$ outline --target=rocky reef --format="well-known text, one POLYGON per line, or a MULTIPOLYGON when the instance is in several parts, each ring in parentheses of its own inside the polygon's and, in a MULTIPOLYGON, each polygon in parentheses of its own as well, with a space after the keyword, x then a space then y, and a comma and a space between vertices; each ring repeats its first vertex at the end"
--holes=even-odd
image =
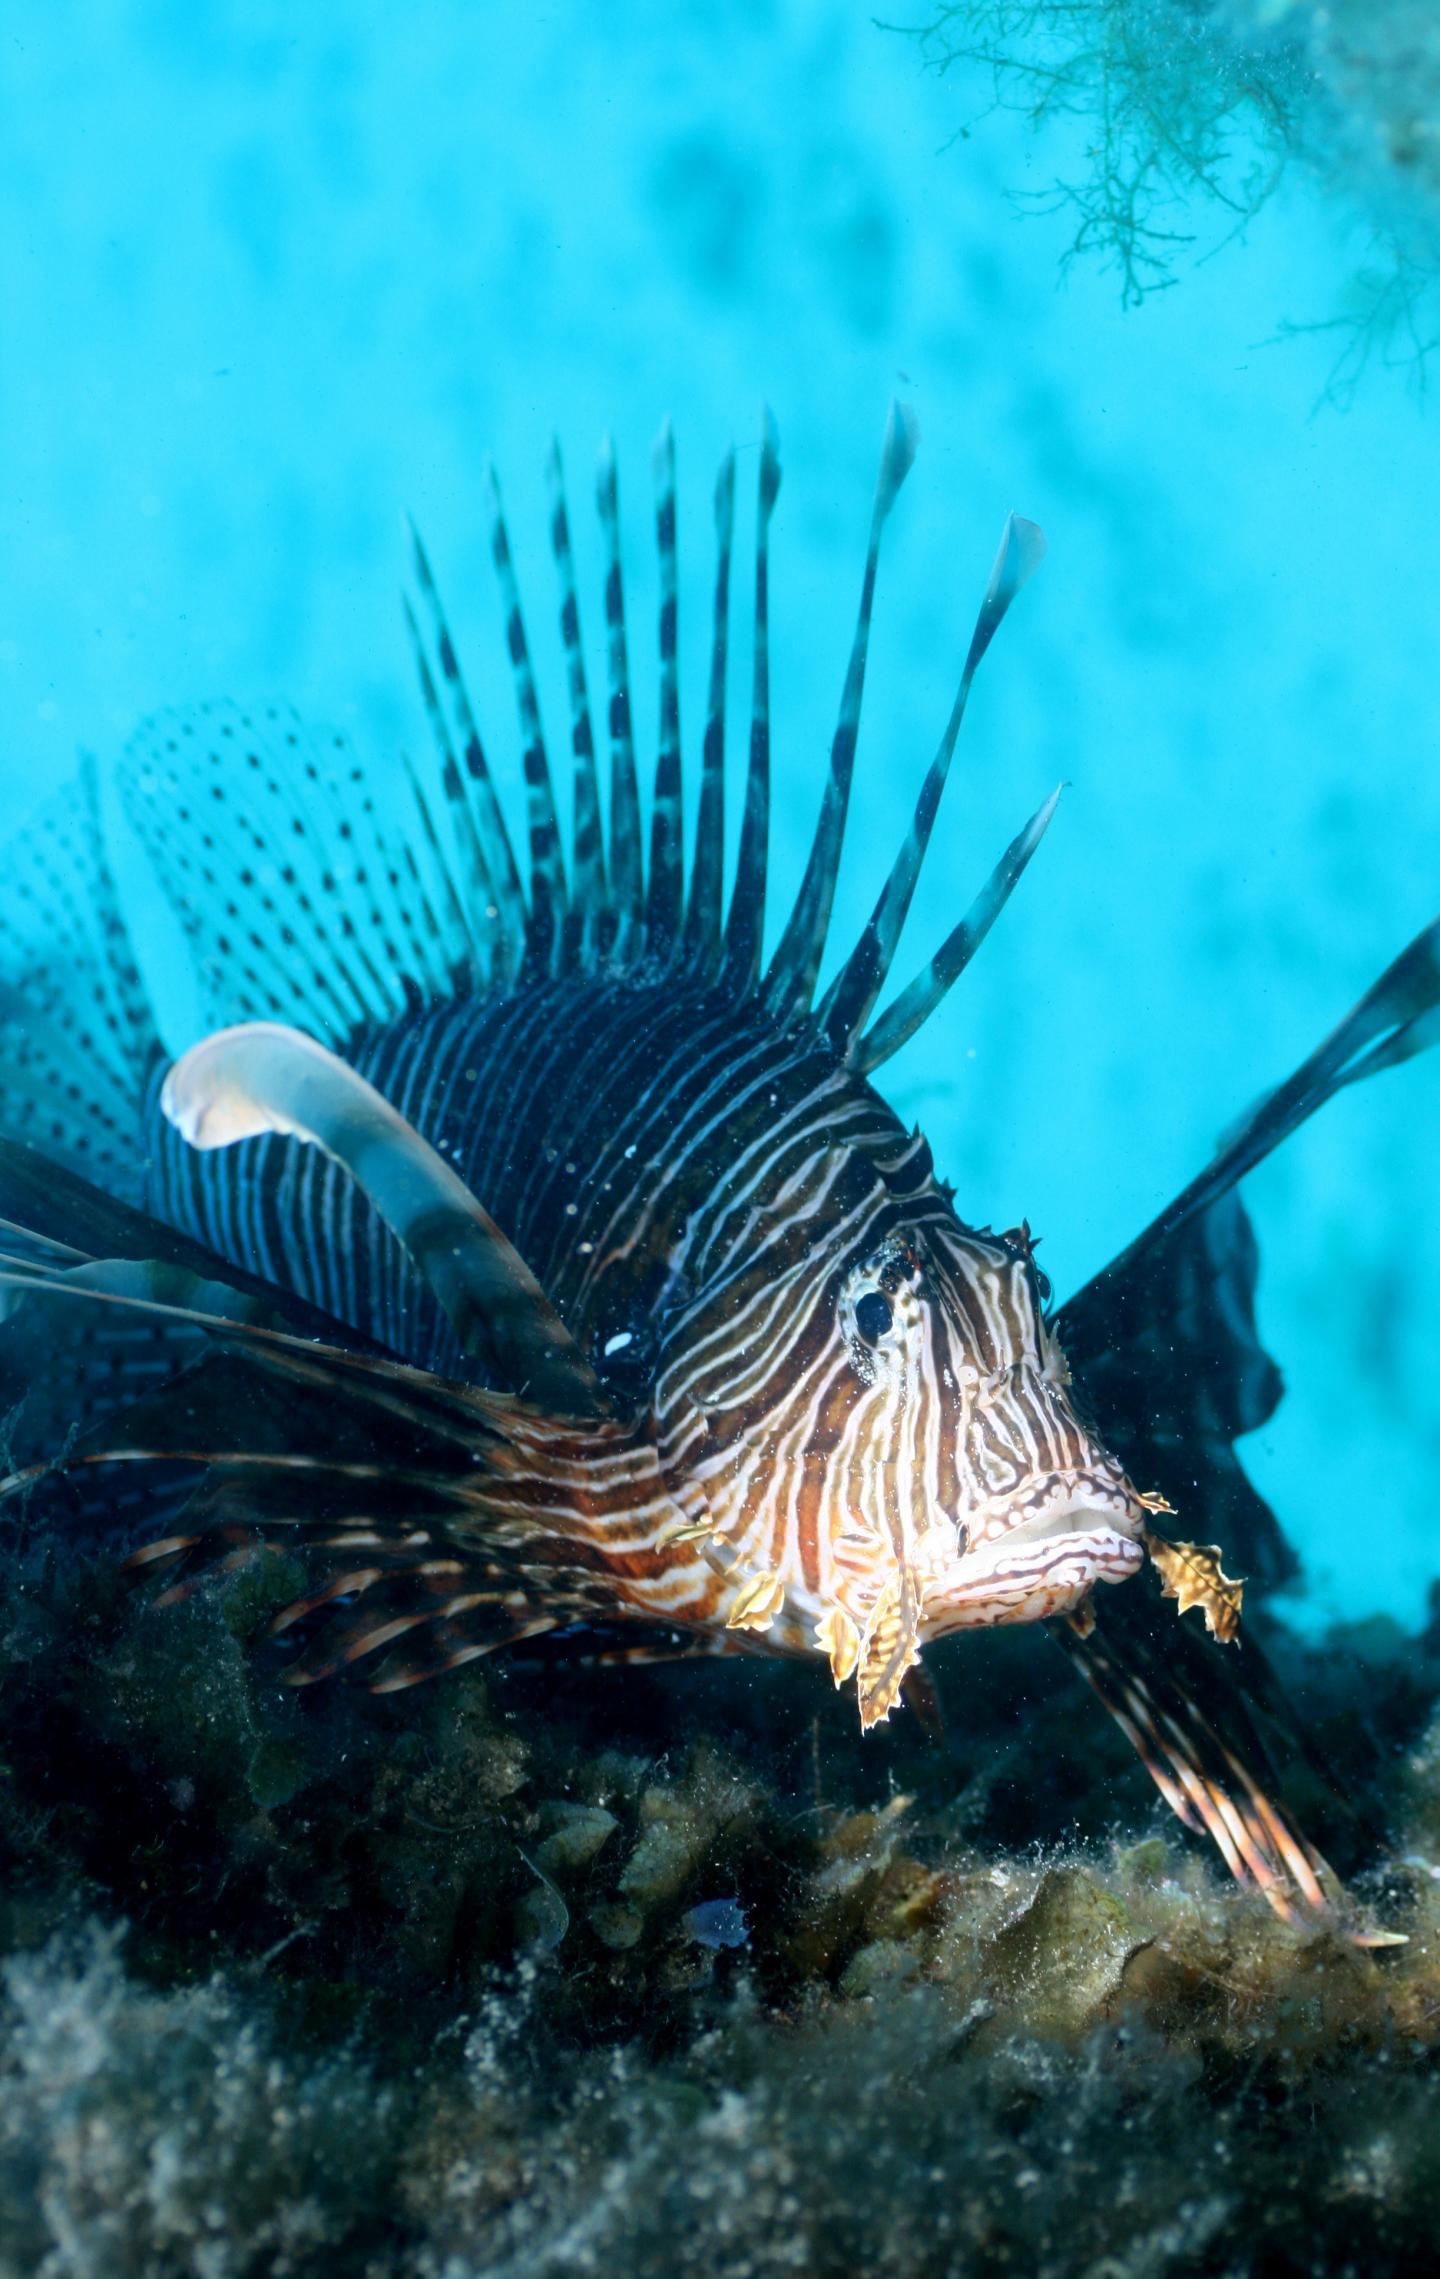
POLYGON ((6 1564, 0 1730, 0 2274, 113 2275, 631 2273, 1140 2273, 1401 2271, 1431 2232, 1440 2168, 1433 2118, 1440 2016, 1440 1635, 1409 1641, 1384 1623, 1308 1648, 1271 1626, 1271 1644, 1318 1752, 1358 1789, 1376 1827, 1361 1828, 1317 1780, 1306 1818, 1379 1919, 1410 1942, 1378 1954, 1280 1923, 1174 1827, 1108 1721, 1038 1632, 964 1641, 934 1656, 947 1726, 942 1740, 906 1716, 862 1742, 850 1703, 807 1669, 761 1663, 639 1672, 499 1664, 385 1700, 339 1683, 287 1690, 260 1633, 296 1582, 282 1559, 259 1560, 165 1611, 100 1563, 75 1568, 18 1547, 6 1564))

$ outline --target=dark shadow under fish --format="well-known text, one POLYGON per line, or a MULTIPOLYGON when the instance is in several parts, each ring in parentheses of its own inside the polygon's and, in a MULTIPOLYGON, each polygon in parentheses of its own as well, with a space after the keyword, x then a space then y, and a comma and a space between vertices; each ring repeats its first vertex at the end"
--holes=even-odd
POLYGON ((168 900, 190 936, 208 1034, 166 1063, 104 854, 90 773, 6 855, 0 924, 0 1396, 13 1411, 7 1498, 36 1490, 78 1540, 147 1533, 131 1562, 173 1598, 260 1545, 303 1550, 313 1577, 273 1624, 296 1683, 348 1669, 397 1689, 524 1639, 597 1658, 739 1651, 821 1655, 865 1724, 919 1683, 922 1649, 949 1631, 1046 1620, 1115 1715, 1173 1808, 1282 1912, 1326 1917, 1344 1899, 1282 1803, 1231 1656, 1175 1613, 1197 1606, 1217 1642, 1233 1635, 1240 1590, 1208 1541, 1168 1543, 1156 1516, 1170 1510, 1262 1582, 1287 1571, 1289 1554, 1271 1514, 1243 1476, 1233 1442, 1271 1414, 1279 1379, 1257 1341, 1254 1247, 1235 1183, 1345 1083, 1395 1064, 1433 1041, 1440 1023, 1440 929, 1431 927, 1288 1082, 1264 1099, 1187 1190, 1088 1287, 1054 1313, 1025 1227, 1001 1235, 965 1224, 919 1133, 907 1131, 873 1088, 881 1065, 928 1019, 963 972, 1030 860, 1056 803, 1026 824, 938 953, 879 1011, 949 769, 974 674, 1043 544, 1033 524, 1008 522, 935 761, 873 916, 816 1003, 853 768, 881 531, 915 450, 908 416, 893 414, 879 476, 857 623, 817 830, 795 903, 765 956, 769 779, 768 536, 780 475, 767 430, 757 495, 752 710, 736 879, 722 892, 733 459, 714 496, 718 560, 698 821, 687 877, 681 815, 673 457, 667 430, 656 455, 661 687, 647 861, 634 754, 615 471, 603 458, 609 817, 605 820, 559 456, 551 456, 552 544, 568 679, 574 825, 568 864, 499 494, 490 486, 491 541, 507 615, 527 796, 528 863, 517 859, 429 564, 415 543, 417 610, 408 613, 439 768, 364 767, 345 739, 223 705, 160 717, 127 752, 118 789, 168 900))

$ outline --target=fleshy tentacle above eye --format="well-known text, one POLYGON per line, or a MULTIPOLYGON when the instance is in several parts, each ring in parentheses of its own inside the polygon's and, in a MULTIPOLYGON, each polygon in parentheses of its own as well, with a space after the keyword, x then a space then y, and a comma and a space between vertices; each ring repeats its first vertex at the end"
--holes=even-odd
POLYGON ((191 1049, 171 1069, 161 1095, 164 1113, 189 1144, 205 1151, 271 1133, 318 1147, 345 1168, 413 1258, 470 1354, 497 1372, 519 1394, 568 1415, 596 1415, 604 1406, 598 1382, 540 1285, 508 1240, 451 1167, 364 1078, 304 1033, 278 1024, 251 1023, 217 1033, 191 1049))

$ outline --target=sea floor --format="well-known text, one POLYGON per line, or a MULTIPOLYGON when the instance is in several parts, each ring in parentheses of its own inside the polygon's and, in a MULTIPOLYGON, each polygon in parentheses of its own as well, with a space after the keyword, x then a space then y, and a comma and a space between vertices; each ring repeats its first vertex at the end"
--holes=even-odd
POLYGON ((1374 1826, 1347 1815, 1318 1780, 1301 1803, 1307 1823, 1377 1921, 1410 1941, 1377 1954, 1279 1922, 1171 1822, 1118 1734, 1038 1632, 959 1642, 933 1656, 947 1727, 940 1739, 906 1715, 862 1741, 850 1702, 807 1668, 761 1664, 624 1673, 495 1666, 383 1701, 344 1685, 287 1691, 257 1634, 295 1579, 267 1561, 164 1611, 94 1568, 16 1553, 4 1603, 0 1780, 0 2274, 85 2275, 603 2274, 1336 2273, 1410 2270, 1433 2237, 1440 2176, 1434 2105, 1440 2019, 1440 1629, 1412 1640, 1384 1621, 1307 1645, 1272 1627, 1267 1638, 1320 1759, 1341 1770, 1374 1826))

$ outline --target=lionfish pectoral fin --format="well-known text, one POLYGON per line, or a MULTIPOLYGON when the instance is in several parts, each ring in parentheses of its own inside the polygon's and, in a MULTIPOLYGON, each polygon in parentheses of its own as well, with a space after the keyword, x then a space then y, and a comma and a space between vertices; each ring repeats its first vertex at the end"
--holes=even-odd
POLYGON ((349 1174, 415 1261, 468 1353, 497 1372, 517 1394, 561 1415, 594 1415, 604 1407, 598 1383, 562 1320, 513 1246, 449 1165, 362 1076, 309 1036, 281 1024, 257 1022, 219 1031, 189 1050, 169 1071, 161 1097, 165 1114, 190 1145, 206 1151, 269 1133, 319 1147, 349 1174))
POLYGON ((86 1169, 115 1191, 136 1200, 142 1180, 131 1135, 148 1068, 160 1046, 103 841, 95 770, 87 761, 78 780, 53 795, 3 848, 5 891, 0 907, 0 1118, 12 1140, 44 1147, 47 1159, 86 1169))
POLYGON ((1268 1420, 1281 1396, 1280 1372, 1259 1341, 1254 1310, 1258 1254, 1249 1218, 1238 1195, 1231 1190, 1091 1284, 1060 1311, 1055 1329, 1094 1422, 1133 1479, 1158 1480, 1192 1524, 1226 1543, 1256 1585, 1275 1585, 1294 1573, 1295 1560, 1271 1511, 1246 1478, 1233 1443, 1268 1420))
MULTIPOLYGON (((14 1141, 0 1139, 0 1414, 5 1417, 0 1497, 23 1495, 42 1478, 68 1475, 68 1530, 92 1508, 102 1518, 106 1495, 99 1478, 82 1488, 82 1470, 96 1452, 112 1444, 126 1453, 151 1436, 145 1421, 160 1403, 159 1437, 181 1447, 194 1443, 196 1428, 191 1387, 196 1363, 225 1343, 274 1353, 299 1348, 312 1371, 331 1358, 356 1373, 376 1368, 376 1349, 304 1299, 235 1268, 206 1247, 14 1141)), ((140 1518, 141 1486, 119 1486, 112 1472, 109 1494, 120 1519, 140 1518)), ((174 1502, 175 1489, 151 1486, 158 1512, 174 1502)))
POLYGON ((1230 1131, 1209 1164, 1080 1295, 1086 1298, 1135 1270, 1145 1256, 1181 1226, 1212 1206, 1342 1088, 1413 1058, 1440 1041, 1440 922, 1438 918, 1412 941, 1336 1027, 1288 1079, 1268 1094, 1230 1131))
POLYGON ((1173 1479, 1177 1501, 1230 1543, 1258 1584, 1286 1580, 1297 1565, 1269 1510, 1244 1477, 1233 1441, 1266 1421, 1280 1397, 1280 1373, 1259 1342, 1255 1321, 1256 1244, 1235 1186, 1340 1089, 1414 1057, 1440 1040, 1440 923, 1439 919, 1419 934, 1300 1067, 1239 1120, 1206 1167, 1129 1245, 1059 1310, 1055 1327, 1097 1426, 1133 1475, 1173 1479))
POLYGON ((1359 1943, 1373 1942, 1376 1935, 1357 1925, 1339 1879, 1281 1803, 1257 1736, 1222 1727, 1205 1712, 1185 1658, 1137 1623, 1117 1620, 1109 1607, 1087 1626, 1066 1616, 1050 1630, 1123 1731, 1166 1802, 1189 1830, 1210 1836, 1238 1884, 1258 1889, 1281 1919, 1336 1928, 1359 1943))
MULTIPOLYGON (((610 1424, 547 1420, 514 1400, 473 1391, 380 1357, 348 1354, 229 1317, 181 1310, 119 1292, 108 1287, 64 1292, 49 1284, 35 1298, 83 1310, 138 1306, 192 1336, 173 1374, 34 1467, 34 1481, 104 1481, 107 1507, 149 1531, 124 1563, 134 1578, 159 1584, 156 1604, 181 1602, 212 1575, 279 1551, 302 1564, 299 1591, 286 1563, 268 1627, 291 1685, 349 1672, 376 1691, 392 1691, 553 1630, 633 1621, 627 1595, 586 1518, 586 1469, 612 1465, 625 1434, 610 1424)), ((9 1474, 0 1496, 28 1483, 9 1474)), ((125 1262, 123 1282, 145 1271, 125 1262)))

